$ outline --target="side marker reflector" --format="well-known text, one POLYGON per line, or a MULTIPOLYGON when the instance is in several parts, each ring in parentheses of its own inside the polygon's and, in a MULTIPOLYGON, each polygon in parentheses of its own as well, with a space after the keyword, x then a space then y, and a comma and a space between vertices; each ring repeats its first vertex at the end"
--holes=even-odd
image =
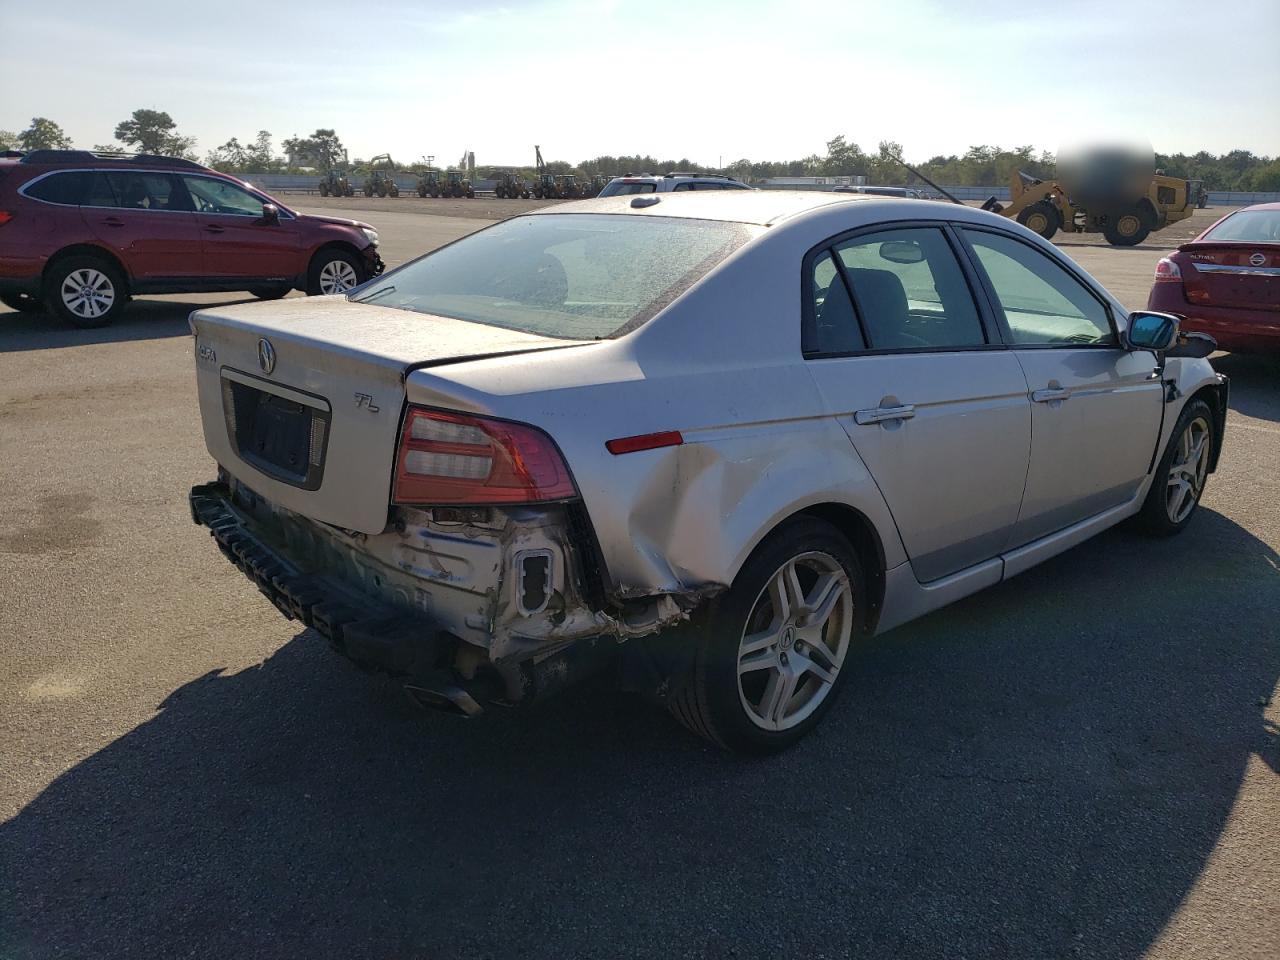
POLYGON ((610 453, 617 455, 683 444, 682 434, 678 431, 667 431, 610 440, 606 442, 606 447, 610 453))

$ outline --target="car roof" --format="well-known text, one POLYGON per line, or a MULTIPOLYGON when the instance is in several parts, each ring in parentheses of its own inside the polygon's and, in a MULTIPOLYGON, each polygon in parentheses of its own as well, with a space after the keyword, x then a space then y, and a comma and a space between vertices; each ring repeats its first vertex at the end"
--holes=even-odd
MULTIPOLYGON (((903 203, 903 198, 821 191, 732 190, 623 195, 564 203, 534 211, 529 215, 550 215, 570 213, 621 214, 641 214, 767 225, 823 207, 845 203, 903 203), (632 206, 639 200, 647 201, 641 206, 632 206)), ((911 200, 914 206, 922 201, 911 200)))

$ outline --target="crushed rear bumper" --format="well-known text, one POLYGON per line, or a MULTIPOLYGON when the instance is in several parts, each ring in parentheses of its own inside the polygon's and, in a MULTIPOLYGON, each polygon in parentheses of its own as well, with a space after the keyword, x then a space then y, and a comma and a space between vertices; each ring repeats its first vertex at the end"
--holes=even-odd
POLYGON ((383 602, 323 571, 306 570, 269 536, 253 516, 238 506, 229 484, 220 481, 192 487, 188 498, 194 523, 207 527, 221 551, 287 619, 299 621, 325 637, 333 647, 363 668, 377 670, 400 680, 415 699, 429 706, 449 706, 466 715, 478 713, 482 702, 516 703, 544 698, 610 662, 617 645, 611 637, 587 637, 559 645, 541 655, 513 662, 491 662, 474 646, 463 642, 433 618, 383 602))

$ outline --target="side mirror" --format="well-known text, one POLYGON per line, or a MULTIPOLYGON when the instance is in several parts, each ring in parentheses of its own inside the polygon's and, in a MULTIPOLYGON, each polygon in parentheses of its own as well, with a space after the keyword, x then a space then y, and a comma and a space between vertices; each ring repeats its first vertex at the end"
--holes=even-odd
POLYGON ((1132 350, 1148 350, 1163 354, 1178 343, 1179 327, 1179 318, 1173 314, 1144 311, 1134 311, 1129 314, 1126 341, 1128 348, 1132 350))
POLYGON ((265 225, 279 225, 279 209, 275 204, 265 203, 262 208, 261 223, 265 225))
POLYGON ((909 264, 920 263, 925 259, 924 252, 918 243, 914 241, 885 241, 880 244, 878 251, 880 257, 891 262, 902 264, 909 264))

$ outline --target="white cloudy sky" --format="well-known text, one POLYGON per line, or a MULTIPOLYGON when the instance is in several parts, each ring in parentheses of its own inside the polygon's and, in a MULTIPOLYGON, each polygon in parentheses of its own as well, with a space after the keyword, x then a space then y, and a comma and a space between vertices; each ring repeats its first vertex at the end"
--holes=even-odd
POLYGON ((1280 155, 1280 0, 1233 0, 1229 9, 1197 0, 1018 2, 823 0, 814 3, 522 0, 433 3, 392 0, 290 3, 63 0, 48 4, 0 0, 0 129, 22 130, 36 114, 56 120, 81 147, 110 141, 115 124, 139 106, 167 110, 203 152, 233 136, 246 140, 266 128, 278 139, 334 126, 354 157, 386 152, 406 162, 428 153, 450 162, 471 148, 480 163, 530 163, 535 142, 547 157, 579 161, 602 154, 646 153, 713 164, 741 158, 788 159, 818 152, 838 132, 872 150, 880 139, 898 140, 915 160, 984 143, 1056 150, 1064 140, 1121 134, 1150 140, 1159 152, 1242 149, 1280 155))

